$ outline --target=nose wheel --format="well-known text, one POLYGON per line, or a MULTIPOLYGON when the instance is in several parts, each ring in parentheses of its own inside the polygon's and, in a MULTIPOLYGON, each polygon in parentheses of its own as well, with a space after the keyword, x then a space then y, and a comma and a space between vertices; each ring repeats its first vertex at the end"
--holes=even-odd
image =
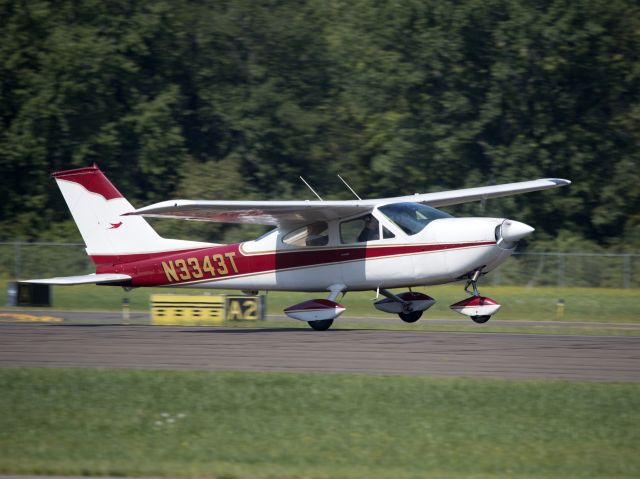
POLYGON ((487 322, 491 317, 490 315, 483 315, 479 316, 471 316, 471 318, 475 323, 482 324, 487 322))
POLYGON ((468 281, 464 289, 471 297, 451 305, 450 308, 459 313, 470 317, 476 323, 481 324, 486 323, 502 306, 492 299, 487 297, 481 296, 478 290, 477 283, 481 273, 481 269, 475 271, 468 281), (472 287, 472 291, 468 290, 472 287))

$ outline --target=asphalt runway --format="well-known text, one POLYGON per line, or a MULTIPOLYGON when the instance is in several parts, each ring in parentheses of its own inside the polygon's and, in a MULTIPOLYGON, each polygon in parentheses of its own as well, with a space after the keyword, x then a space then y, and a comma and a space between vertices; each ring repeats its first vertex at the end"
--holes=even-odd
MULTIPOLYGON (((150 313, 137 311, 129 313, 128 321, 124 321, 121 311, 92 311, 52 310, 48 308, 29 309, 25 308, 0 308, 0 320, 47 322, 62 322, 66 323, 112 325, 127 323, 138 325, 150 325, 150 313)), ((628 323, 561 321, 543 321, 511 320, 499 318, 491 320, 491 325, 498 325, 518 328, 537 327, 588 328, 600 328, 612 330, 640 330, 640 323, 628 323)), ((361 323, 397 324, 399 319, 394 315, 371 317, 357 317, 346 314, 340 317, 335 324, 363 324, 361 323)), ((472 324, 468 318, 462 319, 441 319, 428 317, 424 320, 429 324, 455 326, 472 324)), ((266 321, 281 321, 296 322, 282 315, 267 315, 266 321)))
POLYGON ((345 330, 314 331, 305 327, 298 329, 270 328, 172 327, 54 323, 0 323, 0 367, 86 367, 190 370, 324 372, 436 376, 490 377, 514 379, 557 379, 599 381, 640 381, 640 337, 481 333, 454 333, 415 331, 345 330))

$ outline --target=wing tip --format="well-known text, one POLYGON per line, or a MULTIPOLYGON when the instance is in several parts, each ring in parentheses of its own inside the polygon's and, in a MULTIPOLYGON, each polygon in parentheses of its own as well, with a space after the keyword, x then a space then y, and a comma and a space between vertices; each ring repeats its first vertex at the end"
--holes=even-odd
POLYGON ((571 184, 572 183, 570 180, 558 178, 548 178, 547 181, 549 181, 555 184, 555 186, 567 186, 571 184))

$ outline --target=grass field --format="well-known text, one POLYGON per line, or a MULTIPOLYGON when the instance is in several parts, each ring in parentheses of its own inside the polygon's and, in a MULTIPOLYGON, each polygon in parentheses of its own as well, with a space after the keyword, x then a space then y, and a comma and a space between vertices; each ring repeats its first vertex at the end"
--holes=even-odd
POLYGON ((573 478, 640 477, 640 384, 514 381, 361 376, 357 375, 80 370, 0 369, 0 472, 7 474, 46 474, 168 476, 220 478, 502 478, 573 478))
MULTIPOLYGON (((640 302, 640 290, 636 289, 525 287, 488 286, 480 289, 482 293, 495 299, 504 306, 494 319, 549 321, 558 319, 556 312, 558 300, 563 299, 565 303, 563 321, 575 321, 640 323, 640 313, 636 307, 640 302)), ((175 292, 187 294, 204 294, 203 290, 151 288, 138 289, 127 293, 118 287, 87 285, 68 287, 57 286, 53 288, 53 308, 89 310, 120 310, 123 298, 129 298, 132 310, 149 310, 149 294, 175 292)), ((449 305, 467 297, 461 284, 415 289, 433 296, 438 302, 425 314, 424 318, 450 319, 462 317, 449 309, 449 305)), ((347 293, 341 301, 347 308, 346 316, 383 317, 396 317, 377 311, 372 304, 375 296, 374 292, 347 293)), ((324 293, 284 293, 272 292, 267 295, 268 314, 282 315, 284 307, 316 297, 326 297, 324 293)), ((0 288, 6 291, 6 282, 0 282, 0 288)))

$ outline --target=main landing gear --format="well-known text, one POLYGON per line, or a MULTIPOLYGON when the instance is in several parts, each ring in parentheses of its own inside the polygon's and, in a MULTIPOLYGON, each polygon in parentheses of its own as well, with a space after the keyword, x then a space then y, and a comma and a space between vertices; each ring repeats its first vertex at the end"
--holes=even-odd
POLYGON ((476 323, 482 324, 487 322, 491 317, 494 314, 500 309, 501 305, 492 299, 480 295, 477 286, 477 282, 481 274, 481 269, 474 272, 467 282, 464 291, 472 295, 472 297, 451 305, 450 308, 459 313, 470 317, 476 323), (473 291, 468 291, 471 286, 473 291))
POLYGON ((342 305, 336 302, 337 297, 346 287, 341 284, 329 286, 330 294, 328 299, 315 299, 303 302, 289 307, 284 310, 285 314, 291 318, 306 322, 313 329, 317 331, 325 331, 329 329, 333 323, 334 319, 344 312, 346 308, 342 305))
POLYGON ((408 312, 406 313, 402 312, 398 314, 401 320, 407 323, 413 323, 417 321, 422 317, 423 311, 411 311, 413 312, 408 312))
POLYGON ((385 312, 398 314, 401 320, 408 323, 413 323, 420 319, 424 311, 431 307, 436 301, 429 296, 421 293, 409 291, 396 295, 385 289, 380 288, 379 292, 386 298, 374 303, 374 307, 385 312))
POLYGON ((309 321, 308 324, 311 328, 317 331, 325 331, 329 329, 335 320, 332 317, 332 319, 309 321))

